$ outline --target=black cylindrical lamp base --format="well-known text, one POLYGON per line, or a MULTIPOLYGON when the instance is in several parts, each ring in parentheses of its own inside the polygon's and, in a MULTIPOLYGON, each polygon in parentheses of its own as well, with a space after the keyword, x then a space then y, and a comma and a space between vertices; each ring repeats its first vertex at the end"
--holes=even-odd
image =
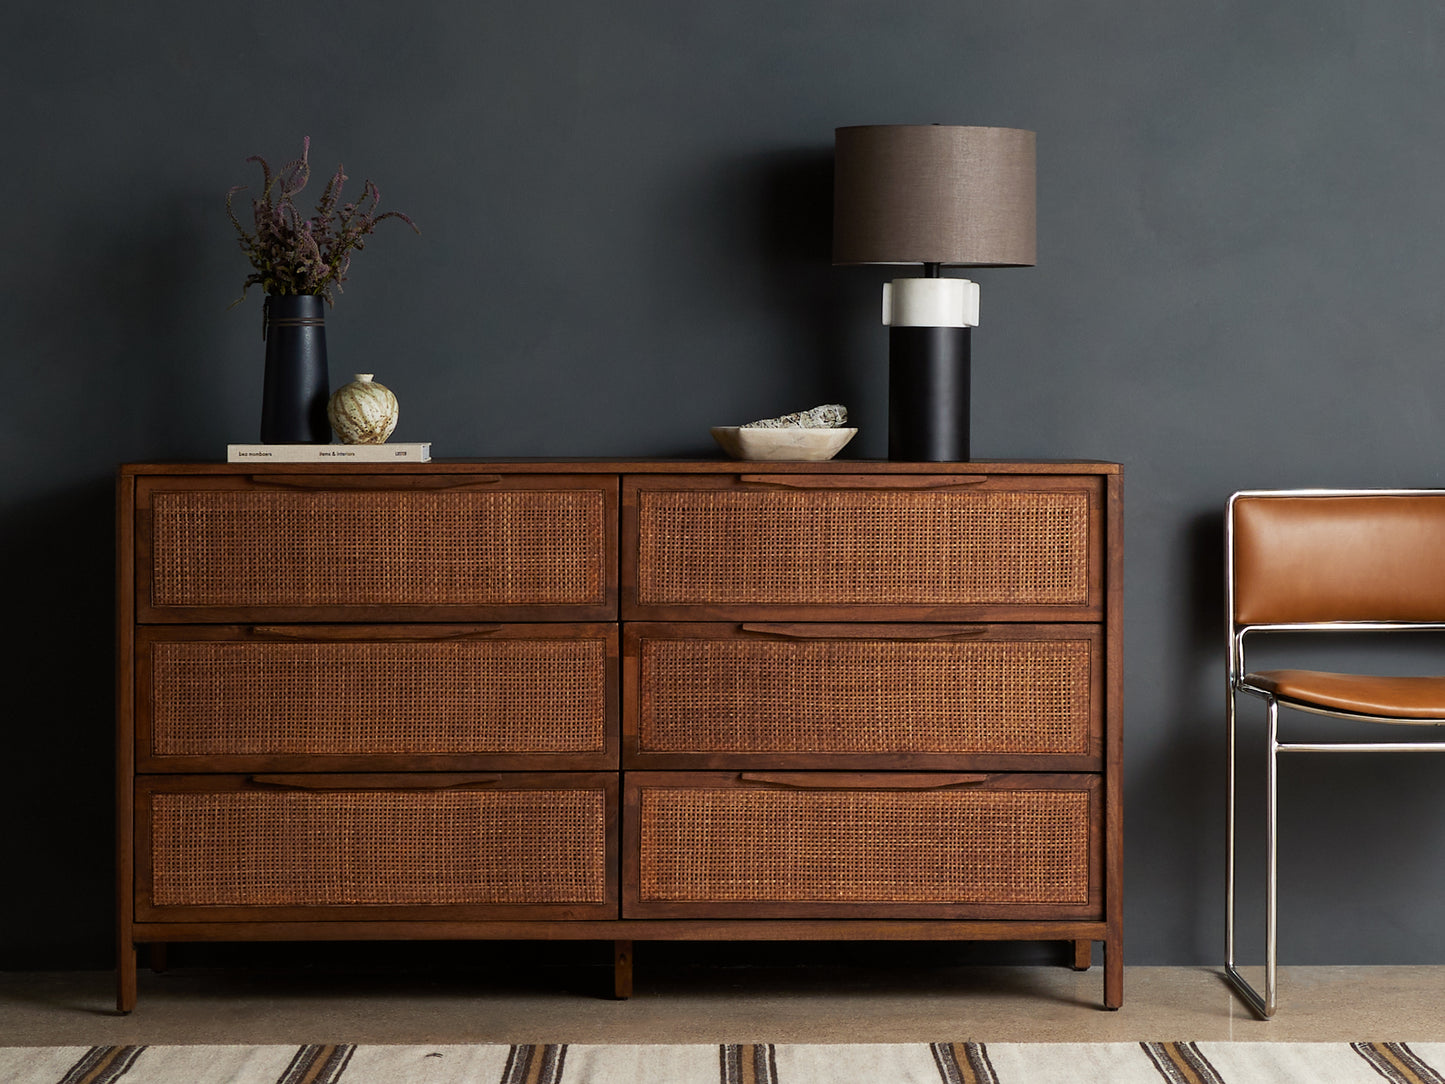
POLYGON ((897 461, 943 462, 966 461, 970 458, 970 327, 889 327, 889 459, 897 461))

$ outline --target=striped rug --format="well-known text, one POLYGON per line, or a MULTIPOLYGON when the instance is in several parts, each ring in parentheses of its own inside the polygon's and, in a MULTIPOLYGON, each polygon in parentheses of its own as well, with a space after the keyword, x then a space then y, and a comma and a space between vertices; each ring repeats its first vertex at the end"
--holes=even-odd
POLYGON ((1379 1084, 1380 1080, 1408 1084, 1445 1084, 1445 1043, 1279 1043, 1179 1042, 1070 1044, 962 1043, 867 1045, 471 1045, 145 1046, 0 1048, 0 1080, 8 1084, 496 1084, 1017 1084, 1160 1084, 1291 1084, 1379 1084))

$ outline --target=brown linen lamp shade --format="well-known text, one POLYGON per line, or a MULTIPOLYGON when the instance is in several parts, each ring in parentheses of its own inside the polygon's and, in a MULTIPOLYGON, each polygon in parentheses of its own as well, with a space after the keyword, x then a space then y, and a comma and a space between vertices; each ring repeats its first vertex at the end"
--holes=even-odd
POLYGON ((937 125, 865 125, 835 129, 834 224, 834 265, 887 264, 928 264, 989 267, 1032 266, 1035 262, 1035 132, 1020 129, 937 125))

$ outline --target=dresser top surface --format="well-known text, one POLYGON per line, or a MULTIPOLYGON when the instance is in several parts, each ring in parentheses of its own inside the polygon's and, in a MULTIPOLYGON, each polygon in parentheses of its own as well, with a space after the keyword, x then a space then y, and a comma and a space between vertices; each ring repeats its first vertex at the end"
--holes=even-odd
POLYGON ((653 458, 503 458, 473 459, 449 458, 420 463, 328 463, 314 462, 226 463, 220 461, 122 464, 118 472, 123 476, 169 475, 296 475, 315 474, 404 475, 494 473, 531 474, 791 474, 864 475, 887 474, 924 475, 1121 475, 1123 466, 1113 462, 1078 460, 979 460, 964 462, 898 462, 886 460, 838 459, 820 462, 653 458))

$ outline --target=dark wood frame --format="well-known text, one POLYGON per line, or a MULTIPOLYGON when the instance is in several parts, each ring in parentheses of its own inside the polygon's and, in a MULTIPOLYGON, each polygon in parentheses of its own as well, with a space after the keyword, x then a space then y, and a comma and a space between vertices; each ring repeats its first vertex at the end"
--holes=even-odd
MULTIPOLYGON (((723 460, 529 460, 519 459, 344 467, 333 464, 134 464, 120 468, 117 486, 117 702, 116 805, 117 1005, 124 1012, 136 1006, 136 946, 193 941, 548 939, 613 941, 615 996, 626 997, 632 988, 632 944, 638 940, 1062 940, 1071 943, 1074 967, 1088 968, 1092 941, 1104 942, 1104 1005, 1117 1009, 1123 998, 1122 906, 1122 614, 1123 584, 1122 471, 1117 464, 1087 461, 920 464, 881 461, 745 464, 723 460), (366 485, 381 479, 390 488, 432 488, 492 474, 551 481, 553 475, 613 476, 609 524, 628 522, 628 492, 616 488, 621 476, 729 476, 762 485, 754 476, 838 485, 845 475, 854 487, 906 487, 946 476, 970 486, 993 476, 1016 480, 1053 476, 1095 489, 1090 607, 1070 614, 978 611, 852 610, 732 613, 721 607, 702 616, 694 606, 683 613, 639 612, 620 585, 635 581, 624 539, 610 532, 608 566, 619 569, 607 606, 582 613, 437 608, 389 607, 349 609, 344 620, 461 623, 512 621, 714 620, 924 622, 942 621, 1103 622, 1103 727, 1101 855, 1102 917, 1085 919, 852 917, 820 918, 553 919, 445 917, 428 908, 425 918, 381 917, 350 911, 347 918, 138 921, 136 911, 136 627, 148 604, 137 592, 137 540, 146 525, 137 513, 137 482, 166 476, 225 486, 256 478, 281 485, 366 485)), ((333 609, 281 613, 213 612, 206 615, 148 615, 150 620, 268 624, 341 620, 333 609)), ((389 770, 436 770, 432 764, 408 758, 375 766, 389 770)), ((304 769, 335 771, 339 765, 312 762, 304 769)), ((914 770, 918 765, 904 760, 888 767, 914 770)), ((455 767, 470 770, 483 766, 466 760, 455 767)), ((507 768, 545 767, 506 761, 507 768)), ((491 758, 488 769, 505 766, 491 758)))

